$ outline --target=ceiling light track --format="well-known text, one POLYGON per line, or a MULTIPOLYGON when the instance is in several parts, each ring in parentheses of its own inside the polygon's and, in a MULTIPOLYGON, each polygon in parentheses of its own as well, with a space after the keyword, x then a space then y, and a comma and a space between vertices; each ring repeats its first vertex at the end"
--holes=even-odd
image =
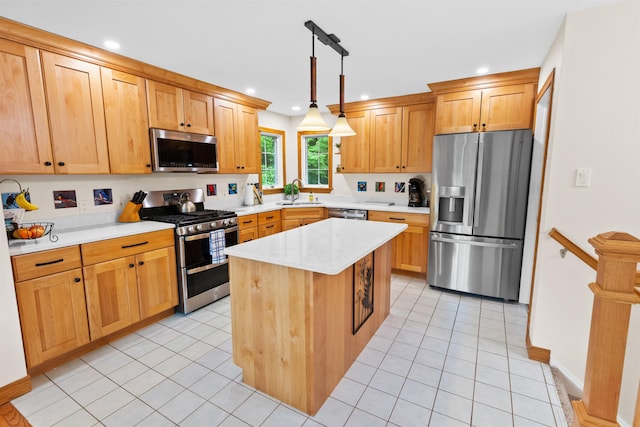
POLYGON ((320 42, 333 48, 336 52, 342 56, 348 56, 350 53, 339 44, 341 40, 334 34, 328 34, 315 24, 313 21, 310 20, 305 22, 305 27, 309 29, 316 36, 320 42))

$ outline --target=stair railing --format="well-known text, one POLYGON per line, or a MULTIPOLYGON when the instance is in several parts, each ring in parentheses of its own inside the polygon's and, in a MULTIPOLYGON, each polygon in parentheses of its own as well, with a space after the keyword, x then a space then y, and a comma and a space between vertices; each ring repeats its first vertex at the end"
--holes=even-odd
MULTIPOLYGON (((589 284, 594 296, 583 393, 582 400, 572 402, 575 413, 573 427, 584 426, 617 426, 617 415, 631 309, 631 305, 640 303, 640 291, 635 287, 639 285, 637 265, 640 260, 640 240, 626 233, 614 232, 604 233, 588 240, 590 244, 594 247, 598 256, 597 260, 585 252, 555 229, 548 234, 593 268, 593 261, 596 261, 596 282, 589 284)), ((634 427, 640 423, 640 394, 636 406, 634 427)))

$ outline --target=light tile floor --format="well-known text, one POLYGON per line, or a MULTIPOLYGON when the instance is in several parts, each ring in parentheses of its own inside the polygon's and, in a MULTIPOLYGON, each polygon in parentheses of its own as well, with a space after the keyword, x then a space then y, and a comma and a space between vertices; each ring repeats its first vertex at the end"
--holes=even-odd
POLYGON ((421 280, 399 275, 392 275, 392 312, 316 415, 311 417, 243 384, 241 370, 233 364, 231 356, 231 328, 229 297, 185 316, 177 314, 34 378, 32 392, 11 401, 33 426, 217 426, 433 426, 437 427, 460 426, 566 426, 549 366, 528 360, 525 347, 526 306, 432 289, 421 280))

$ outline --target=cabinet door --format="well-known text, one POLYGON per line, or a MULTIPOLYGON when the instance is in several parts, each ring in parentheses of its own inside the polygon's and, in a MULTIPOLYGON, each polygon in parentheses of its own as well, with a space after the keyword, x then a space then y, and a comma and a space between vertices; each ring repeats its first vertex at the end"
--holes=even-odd
POLYGON ((221 173, 239 173, 240 169, 240 164, 236 162, 235 156, 236 126, 236 113, 237 105, 231 102, 214 98, 214 118, 217 140, 219 171, 221 173))
POLYGON ((347 113, 347 120, 349 124, 356 133, 354 136, 344 137, 340 137, 340 171, 344 173, 369 173, 369 111, 347 113))
POLYGON ((533 116, 533 108, 535 93, 535 84, 522 84, 486 89, 482 91, 481 126, 482 131, 512 130, 517 129, 531 128, 533 116))
POLYGON ((261 173, 260 144, 260 138, 259 134, 257 109, 238 104, 237 109, 237 130, 236 151, 236 161, 239 161, 241 166, 241 173, 249 174, 250 173, 261 173))
POLYGON ((105 336, 124 328, 140 320, 135 260, 133 256, 129 256, 84 267, 85 290, 90 332, 92 340, 105 336))
POLYGON ((207 95, 188 91, 183 91, 184 98, 185 130, 189 132, 211 135, 215 135, 214 128, 213 98, 207 95))
POLYGON ((427 262, 428 238, 429 232, 428 228, 422 227, 410 226, 395 238, 395 254, 394 267, 403 270, 424 273, 427 271, 427 262))
POLYGON ((183 93, 182 89, 174 86, 150 80, 147 80, 148 108, 149 126, 153 128, 158 128, 170 130, 177 130, 181 131, 185 130, 183 99, 183 93))
POLYGON ((145 80, 140 77, 102 67, 101 71, 110 164, 111 174, 142 174, 151 173, 151 161, 149 135, 149 128, 145 80))
POLYGON ((2 126, 0 133, 0 150, 3 154, 0 159, 0 174, 52 174, 54 171, 44 90, 39 53, 37 49, 0 39, 0 122, 2 126))
POLYGON ((402 107, 378 109, 370 111, 370 165, 369 169, 371 173, 401 172, 401 146, 402 124, 402 107))
POLYGON ((245 242, 259 238, 258 228, 256 227, 251 227, 249 228, 240 229, 239 232, 239 243, 241 243, 245 242))
POLYGON ((412 173, 421 172, 431 172, 432 160, 432 152, 435 123, 435 108, 434 103, 428 103, 403 107, 402 158, 402 172, 408 172, 412 173))
POLYGON ((259 237, 263 237, 278 233, 282 231, 281 222, 279 221, 277 222, 269 223, 260 225, 259 227, 258 234, 259 237))
POLYGON ((16 282, 16 291, 27 364, 29 368, 42 363, 55 357, 73 350, 89 342, 89 334, 85 301, 84 285, 82 279, 82 269, 71 270, 22 282, 16 282))
POLYGON ((138 290, 141 320, 162 312, 178 305, 178 292, 176 266, 175 251, 173 247, 167 247, 143 253, 135 256, 135 262, 137 267, 138 283, 138 290))
POLYGON ((437 96, 436 105, 436 134, 444 134, 470 132, 479 131, 480 125, 481 91, 475 90, 473 91, 466 91, 443 94, 437 96))
POLYGON ((48 52, 42 52, 43 66, 47 100, 49 108, 50 125, 56 172, 63 174, 109 174, 109 163, 101 82, 100 66, 48 52))

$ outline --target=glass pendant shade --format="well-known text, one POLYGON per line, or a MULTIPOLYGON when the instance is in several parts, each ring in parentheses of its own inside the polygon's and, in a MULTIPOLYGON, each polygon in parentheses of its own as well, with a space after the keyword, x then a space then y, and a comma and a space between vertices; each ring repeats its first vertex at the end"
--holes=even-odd
POLYGON ((344 114, 340 114, 333 128, 329 134, 329 136, 334 137, 353 136, 357 134, 350 126, 344 114))
POLYGON ((308 113, 300 124, 297 128, 298 131, 324 131, 330 129, 322 117, 318 109, 317 105, 312 104, 309 109, 308 113))

